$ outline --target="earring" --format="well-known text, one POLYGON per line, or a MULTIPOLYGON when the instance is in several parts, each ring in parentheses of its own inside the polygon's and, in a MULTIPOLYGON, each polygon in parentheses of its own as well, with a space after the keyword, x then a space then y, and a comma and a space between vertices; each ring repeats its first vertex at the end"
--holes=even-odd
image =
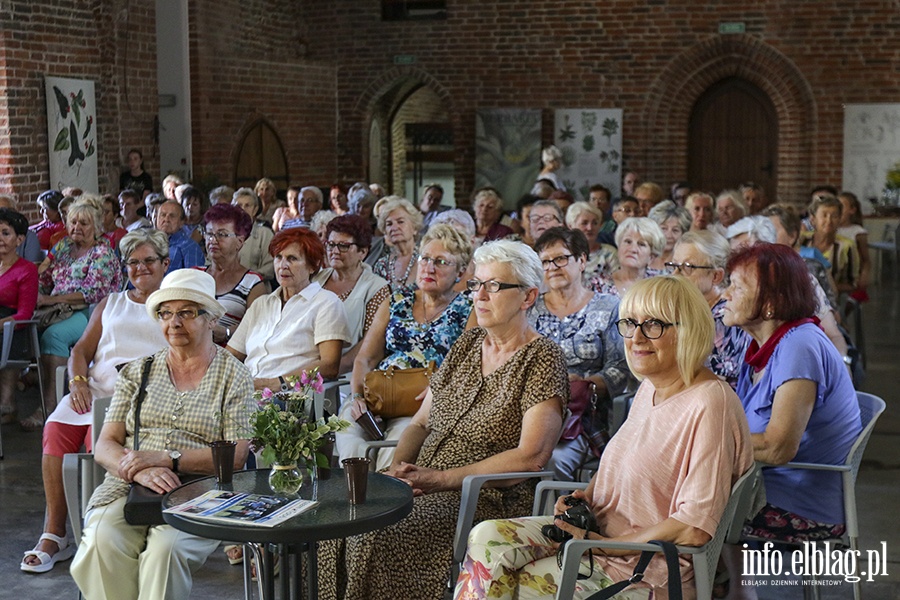
POLYGON ((455 279, 455 283, 459 283, 461 280, 460 276, 455 279))
POLYGON ((767 319, 771 319, 773 317, 773 313, 770 309, 769 311, 767 311, 765 316, 767 319))

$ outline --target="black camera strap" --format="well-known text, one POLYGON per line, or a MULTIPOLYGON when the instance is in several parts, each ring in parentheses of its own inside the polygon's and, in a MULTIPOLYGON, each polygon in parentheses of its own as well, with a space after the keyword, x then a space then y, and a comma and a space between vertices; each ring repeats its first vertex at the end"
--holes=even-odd
MULTIPOLYGON (((646 543, 657 545, 662 548, 667 563, 668 579, 668 596, 670 600, 682 600, 681 572, 676 546, 670 542, 658 540, 652 540, 646 543)), ((630 579, 618 582, 589 596, 586 600, 608 600, 629 586, 643 580, 645 570, 656 553, 652 551, 643 551, 630 579)), ((590 562, 593 566, 593 557, 590 562)), ((562 551, 562 545, 559 550, 562 551)))

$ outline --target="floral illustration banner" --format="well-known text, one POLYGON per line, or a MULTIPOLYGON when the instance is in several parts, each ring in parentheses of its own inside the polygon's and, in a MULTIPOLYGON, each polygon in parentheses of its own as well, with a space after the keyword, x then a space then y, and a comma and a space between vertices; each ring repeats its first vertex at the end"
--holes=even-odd
POLYGON ((622 145, 622 109, 559 109, 555 111, 554 142, 563 154, 562 166, 557 173, 569 192, 578 200, 588 200, 590 186, 600 183, 611 190, 613 198, 617 196, 621 187, 622 145))
POLYGON ((887 177, 888 171, 900 162, 900 103, 891 104, 847 104, 845 108, 844 129, 843 189, 851 191, 861 199, 881 199, 888 184, 887 177))
POLYGON ((476 130, 475 185, 479 187, 490 185, 498 189, 504 201, 505 208, 513 209, 521 196, 530 191, 540 170, 541 136, 541 111, 522 109, 488 109, 476 111, 476 130))
POLYGON ((46 76, 45 80, 48 132, 48 147, 51 187, 60 190, 70 185, 89 192, 98 193, 98 168, 96 138, 96 108, 93 81, 52 77, 46 76))

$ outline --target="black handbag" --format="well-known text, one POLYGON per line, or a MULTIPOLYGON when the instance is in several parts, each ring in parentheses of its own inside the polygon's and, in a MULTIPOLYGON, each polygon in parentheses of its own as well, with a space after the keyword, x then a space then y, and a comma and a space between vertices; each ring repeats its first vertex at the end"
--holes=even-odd
MULTIPOLYGON (((681 575, 677 549, 673 543, 659 540, 651 540, 647 543, 661 546, 667 563, 668 577, 667 583, 669 600, 682 600, 681 575)), ((642 581, 644 573, 651 560, 657 552, 651 551, 643 551, 632 575, 628 580, 620 581, 589 596, 586 600, 608 600, 632 584, 642 581)))
MULTIPOLYGON (((165 523, 162 516, 162 495, 138 483, 132 483, 129 492, 124 509, 124 517, 127 523, 134 525, 161 525, 165 523)), ((139 390, 135 399, 134 433, 133 446, 136 452, 139 448, 140 416, 141 406, 146 395, 146 386, 153 360, 152 355, 145 358, 139 390)))

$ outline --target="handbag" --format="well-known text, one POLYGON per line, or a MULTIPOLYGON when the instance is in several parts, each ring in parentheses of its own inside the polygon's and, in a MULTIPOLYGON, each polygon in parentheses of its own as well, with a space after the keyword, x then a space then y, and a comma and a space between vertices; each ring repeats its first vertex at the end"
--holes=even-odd
POLYGON ((585 436, 592 454, 599 458, 609 439, 609 403, 600 397, 596 392, 596 386, 593 382, 586 380, 577 380, 570 382, 570 399, 568 408, 571 413, 564 424, 561 439, 568 440, 573 440, 582 435, 585 436))
POLYGON ((385 370, 373 370, 366 375, 364 383, 365 401, 372 412, 385 418, 407 417, 415 414, 422 403, 415 398, 429 386, 431 376, 437 369, 435 362, 431 360, 425 368, 404 369, 392 366, 385 370))
POLYGON ((87 304, 75 305, 64 303, 59 303, 48 306, 37 307, 32 318, 38 321, 38 325, 39 329, 45 329, 55 324, 66 320, 72 316, 75 312, 87 308, 87 304))
MULTIPOLYGON (((670 542, 658 540, 651 540, 647 543, 661 546, 666 560, 668 574, 667 583, 669 600, 682 600, 682 594, 681 575, 676 546, 670 542)), ((643 551, 636 566, 630 578, 613 584, 589 596, 586 600, 608 600, 632 584, 642 581, 645 570, 656 553, 652 551, 643 551)))

